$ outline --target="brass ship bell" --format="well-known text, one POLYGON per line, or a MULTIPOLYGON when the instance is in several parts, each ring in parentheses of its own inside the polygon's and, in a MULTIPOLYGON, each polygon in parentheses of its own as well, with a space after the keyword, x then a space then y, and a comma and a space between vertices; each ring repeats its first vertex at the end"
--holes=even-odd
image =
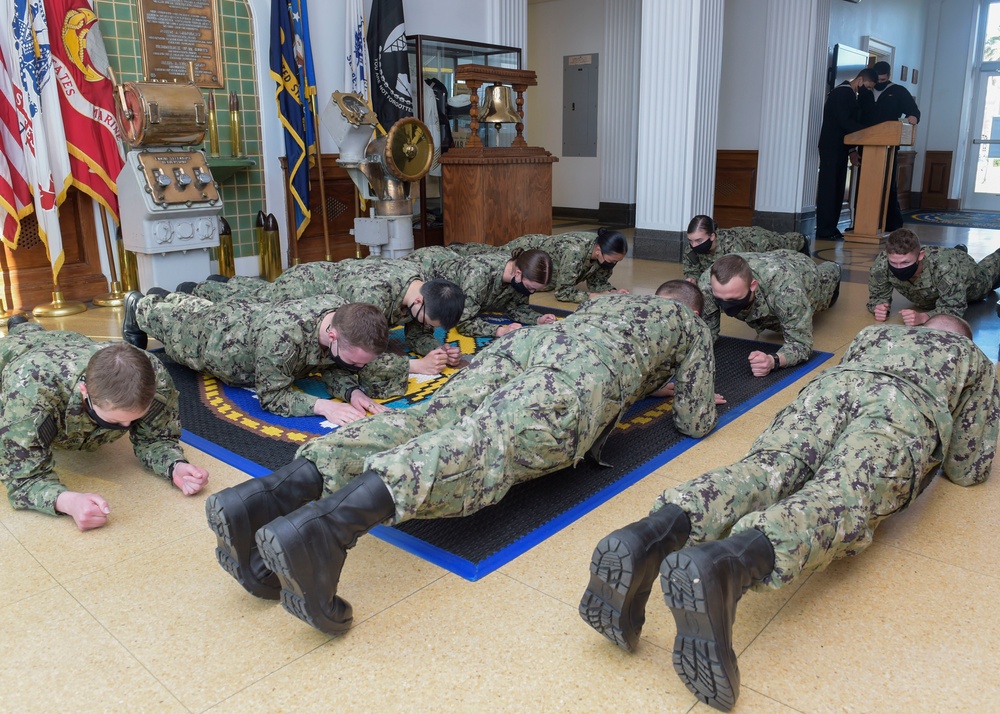
POLYGON ((487 91, 482 110, 480 111, 479 122, 483 124, 494 124, 497 134, 497 145, 499 145, 499 132, 503 123, 516 124, 522 121, 512 99, 510 87, 502 84, 493 84, 487 91))

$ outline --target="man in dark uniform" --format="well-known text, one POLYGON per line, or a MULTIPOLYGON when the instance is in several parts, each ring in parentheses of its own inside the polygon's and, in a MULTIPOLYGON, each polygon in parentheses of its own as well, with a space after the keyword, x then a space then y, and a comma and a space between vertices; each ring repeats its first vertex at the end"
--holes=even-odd
MULTIPOLYGON (((896 121, 900 119, 914 125, 920 120, 920 112, 910 92, 904 87, 891 82, 891 66, 885 61, 876 62, 872 69, 877 73, 877 81, 872 92, 867 87, 859 92, 858 97, 862 120, 867 127, 887 121, 896 121)), ((898 201, 897 186, 896 155, 899 151, 897 146, 893 151, 893 167, 885 220, 885 230, 891 232, 903 226, 903 220, 898 201)))
POLYGON ((848 158, 853 149, 844 144, 844 136, 865 127, 861 120, 857 93, 862 86, 871 89, 877 80, 876 71, 865 67, 852 81, 841 83, 829 93, 825 105, 819 143, 819 171, 816 201, 816 237, 822 239, 843 240, 838 226, 846 185, 848 158))

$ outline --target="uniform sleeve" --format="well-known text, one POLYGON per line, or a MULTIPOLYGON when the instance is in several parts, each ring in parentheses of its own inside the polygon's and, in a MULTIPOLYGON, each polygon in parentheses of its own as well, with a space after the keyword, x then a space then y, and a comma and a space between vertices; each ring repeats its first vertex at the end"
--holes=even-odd
POLYGON ((697 281, 701 273, 695 252, 691 249, 690 245, 685 238, 683 250, 683 274, 685 278, 689 278, 697 281))
MULTIPOLYGON (((295 353, 296 345, 284 334, 279 336, 286 338, 276 342, 266 340, 256 345, 255 387, 261 408, 282 416, 313 416, 316 397, 294 388, 296 368, 299 361, 295 353)), ((280 335, 268 332, 267 335, 280 335)))
POLYGON ((181 425, 179 415, 179 397, 166 370, 160 364, 156 364, 157 378, 157 394, 149 411, 130 431, 130 437, 135 455, 144 466, 159 476, 169 479, 169 466, 179 460, 184 459, 184 454, 179 442, 181 434, 181 425))
POLYGON ((369 363, 356 376, 344 370, 332 368, 324 370, 320 373, 320 377, 331 396, 347 401, 347 390, 358 386, 367 396, 376 399, 387 399, 405 394, 407 388, 409 369, 408 360, 397 355, 384 354, 369 363))
POLYGON ((559 301, 581 303, 589 299, 589 292, 576 289, 586 260, 590 257, 583 255, 577 245, 573 244, 562 247, 551 255, 554 264, 555 296, 559 301))
POLYGON ((441 346, 441 343, 435 338, 433 328, 430 328, 414 320, 407 322, 404 326, 404 334, 406 343, 410 349, 422 356, 441 346))
POLYGON ((481 317, 475 317, 458 324, 456 329, 461 334, 472 337, 486 337, 495 336, 499 325, 481 317))
POLYGON ((776 298, 780 301, 775 307, 775 312, 781 326, 784 342, 777 352, 785 357, 786 366, 793 366, 808 360, 812 353, 813 341, 813 309, 803 288, 787 290, 776 298))
POLYGON ((705 271, 701 276, 699 280, 699 288, 703 294, 704 302, 702 313, 702 318, 709 327, 713 341, 717 340, 720 332, 721 312, 715 300, 710 288, 710 271, 705 271))
POLYGON ((591 274, 587 280, 587 284, 590 292, 598 292, 600 293, 612 291, 616 289, 610 282, 610 278, 614 269, 598 266, 591 274))
POLYGON ((858 119, 858 115, 857 102, 855 102, 853 96, 841 91, 838 95, 833 106, 833 116, 839 129, 844 135, 858 131, 866 127, 858 119))
POLYGON ((902 111, 902 117, 914 116, 919 122, 920 116, 920 112, 911 93, 904 87, 896 85, 900 94, 899 101, 902 111))
POLYGON ((869 276, 869 299, 867 305, 868 312, 874 313, 876 305, 885 304, 891 306, 893 288, 889 281, 888 262, 886 255, 883 251, 877 256, 870 269, 869 276))
POLYGON ((4 414, 25 413, 25 418, 0 426, 0 476, 7 490, 8 500, 13 508, 35 510, 54 515, 56 498, 68 489, 55 476, 53 459, 50 445, 55 436, 56 424, 52 417, 43 410, 19 403, 16 398, 8 398, 4 406, 4 414))
POLYGON ((709 433, 714 427, 717 421, 717 413, 714 397, 715 357, 708 331, 701 330, 698 339, 678 367, 675 377, 675 395, 673 401, 673 416, 675 425, 681 433, 694 437, 702 437, 709 433))
MULTIPOLYGON (((939 294, 933 309, 926 312, 930 317, 939 314, 947 314, 959 317, 963 316, 968 306, 967 297, 966 272, 953 261, 946 259, 939 254, 933 265, 933 274, 931 280, 932 284, 936 287, 939 294)), ((929 259, 924 260, 929 263, 929 259)))
POLYGON ((508 307, 505 312, 506 316, 513 322, 517 322, 526 325, 536 325, 540 314, 531 307, 529 302, 516 302, 508 307))
POLYGON ((990 363, 974 376, 970 376, 954 414, 953 428, 945 459, 942 465, 942 471, 947 478, 958 485, 967 486, 985 482, 989 476, 995 452, 1000 424, 1000 393, 997 385, 995 367, 990 363))

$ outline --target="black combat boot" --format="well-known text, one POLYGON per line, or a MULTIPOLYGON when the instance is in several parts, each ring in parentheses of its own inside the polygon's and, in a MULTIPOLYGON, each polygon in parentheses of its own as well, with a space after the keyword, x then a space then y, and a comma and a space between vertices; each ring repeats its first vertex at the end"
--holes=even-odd
POLYGON ((8 318, 6 323, 8 334, 12 332, 16 326, 29 322, 27 316, 22 313, 18 313, 8 318))
POLYGON ((662 561, 670 553, 682 547, 690 534, 690 522, 686 513, 675 504, 668 504, 651 515, 611 533, 599 542, 593 553, 590 566, 591 579, 579 606, 580 615, 589 625, 623 649, 630 652, 635 650, 645 619, 645 606, 662 561))
POLYGON ((378 474, 368 471, 331 495, 303 506, 289 515, 277 519, 257 531, 257 544, 264 562, 280 579, 282 604, 287 611, 319 630, 329 634, 337 634, 349 630, 353 617, 351 605, 336 594, 347 550, 354 546, 358 537, 395 514, 395 505, 392 495, 378 474))
POLYGON ((254 539, 256 531, 274 519, 292 512, 322 495, 323 479, 313 462, 303 458, 299 458, 265 477, 254 478, 209 496, 206 502, 206 514, 209 525, 217 536, 216 556, 221 566, 249 592, 258 597, 275 600, 279 599, 280 585, 277 576, 264 565, 254 539))
POLYGON ((674 647, 673 662, 680 679, 703 702, 722 711, 731 711, 739 695, 740 679, 737 658, 732 646, 732 631, 738 602, 748 588, 771 572, 774 566, 774 552, 772 544, 762 532, 752 529, 725 539, 682 549, 666 557, 661 568, 661 582, 666 603, 674 616, 677 632, 674 647))
POLYGON ((222 283, 226 283, 229 281, 229 277, 219 274, 212 274, 207 277, 206 280, 216 282, 222 283))
POLYGON ((136 311, 137 302, 144 296, 140 291, 130 291, 124 298, 123 306, 124 314, 122 326, 122 336, 124 341, 143 350, 147 348, 148 338, 146 333, 142 331, 137 322, 136 311))
POLYGON ((194 289, 197 287, 198 283, 193 281, 185 281, 178 284, 175 289, 175 292, 187 294, 192 294, 194 289))

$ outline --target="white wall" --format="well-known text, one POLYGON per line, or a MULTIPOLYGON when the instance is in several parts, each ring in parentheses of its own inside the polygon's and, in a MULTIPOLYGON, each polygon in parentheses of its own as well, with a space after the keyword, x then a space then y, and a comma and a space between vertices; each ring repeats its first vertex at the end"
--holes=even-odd
POLYGON ((725 3, 722 70, 720 90, 717 146, 718 150, 759 150, 761 105, 765 92, 765 81, 771 91, 790 89, 778 78, 765 78, 763 73, 765 46, 761 39, 766 36, 767 0, 729 0, 725 3))
MULTIPOLYGON (((527 136, 529 145, 542 147, 560 158, 553 166, 553 206, 598 210, 600 202, 600 157, 562 157, 562 125, 563 59, 566 55, 603 53, 604 0, 556 0, 528 5, 528 55, 531 59, 525 68, 536 71, 539 86, 528 89, 526 102, 527 136)), ((599 107, 597 111, 615 110, 608 107, 599 107)), ((599 68, 599 82, 604 80, 599 68)))

